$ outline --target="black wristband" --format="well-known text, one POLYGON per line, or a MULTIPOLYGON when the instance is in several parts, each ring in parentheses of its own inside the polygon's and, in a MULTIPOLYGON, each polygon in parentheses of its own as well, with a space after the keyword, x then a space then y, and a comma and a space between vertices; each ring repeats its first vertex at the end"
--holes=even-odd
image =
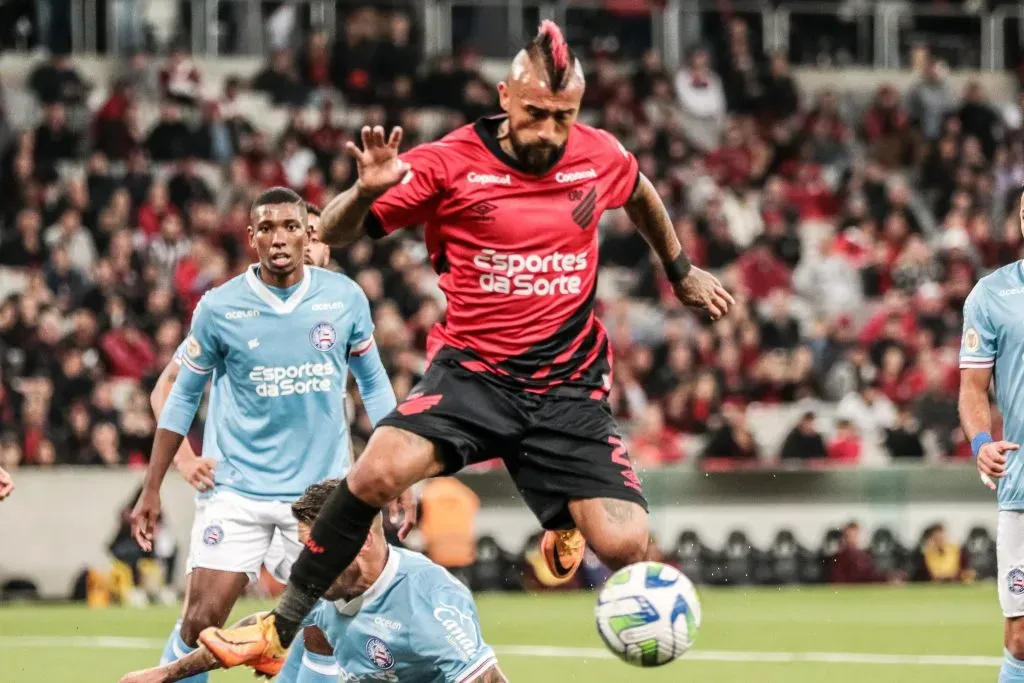
POLYGON ((679 255, 672 261, 663 264, 667 277, 672 282, 679 282, 685 279, 689 274, 692 268, 692 264, 686 255, 682 250, 679 255))

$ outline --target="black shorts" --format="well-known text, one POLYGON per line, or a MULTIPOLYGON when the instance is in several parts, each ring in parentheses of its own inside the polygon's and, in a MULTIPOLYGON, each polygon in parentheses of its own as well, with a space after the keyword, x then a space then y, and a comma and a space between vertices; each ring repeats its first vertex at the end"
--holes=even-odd
POLYGON ((454 473, 466 466, 497 457, 502 458, 522 496, 545 529, 566 529, 575 526, 567 508, 570 499, 612 498, 635 502, 647 509, 647 503, 608 405, 600 400, 534 394, 509 388, 488 376, 465 369, 455 362, 435 361, 407 398, 378 423, 412 432, 437 444, 446 462, 446 476, 454 473))

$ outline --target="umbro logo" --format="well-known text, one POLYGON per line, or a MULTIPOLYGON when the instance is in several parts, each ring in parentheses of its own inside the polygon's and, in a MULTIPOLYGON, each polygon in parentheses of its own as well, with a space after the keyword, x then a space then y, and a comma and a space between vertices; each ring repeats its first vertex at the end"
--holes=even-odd
POLYGON ((249 350, 258 348, 260 346, 260 342, 258 338, 253 338, 255 339, 250 339, 248 342, 248 346, 249 350))
POLYGON ((494 216, 489 216, 499 207, 493 203, 486 201, 482 201, 473 205, 469 208, 469 212, 474 215, 469 217, 484 222, 490 222, 495 220, 494 216))

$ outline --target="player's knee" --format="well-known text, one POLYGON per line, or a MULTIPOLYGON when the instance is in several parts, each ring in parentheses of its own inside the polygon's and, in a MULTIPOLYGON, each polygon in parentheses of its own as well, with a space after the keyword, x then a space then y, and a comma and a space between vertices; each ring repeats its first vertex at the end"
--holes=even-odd
POLYGON ((358 461, 358 465, 351 470, 347 479, 350 491, 359 499, 369 504, 382 507, 402 493, 400 486, 400 478, 394 464, 383 458, 377 458, 369 459, 365 458, 358 461))
POLYGON ((1019 660, 1024 660, 1024 617, 1018 617, 1007 621, 1007 625, 1005 633, 1005 647, 1013 657, 1019 660))
POLYGON ((195 647, 198 641, 198 637, 202 630, 211 626, 223 626, 224 618, 223 614, 224 610, 219 606, 203 601, 194 601, 189 603, 183 616, 180 634, 183 641, 191 647, 195 647))
POLYGON ((648 552, 648 534, 646 530, 642 529, 630 531, 624 529, 622 533, 617 532, 608 534, 602 534, 599 538, 587 539, 593 551, 605 565, 614 570, 645 560, 648 552))

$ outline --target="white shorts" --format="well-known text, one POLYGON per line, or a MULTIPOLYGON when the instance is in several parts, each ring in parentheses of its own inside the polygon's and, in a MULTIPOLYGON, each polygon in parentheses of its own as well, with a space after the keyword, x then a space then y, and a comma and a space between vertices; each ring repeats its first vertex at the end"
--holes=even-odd
POLYGON ((250 499, 229 491, 217 490, 208 498, 198 501, 190 539, 190 549, 185 573, 190 573, 195 567, 247 574, 251 582, 258 580, 261 566, 265 565, 272 576, 280 582, 286 582, 292 565, 301 551, 297 524, 288 502, 250 499))
POLYGON ((1005 617, 1010 618, 1024 616, 1024 512, 1001 510, 998 514, 997 534, 996 539, 999 595, 1001 608, 1005 617))

